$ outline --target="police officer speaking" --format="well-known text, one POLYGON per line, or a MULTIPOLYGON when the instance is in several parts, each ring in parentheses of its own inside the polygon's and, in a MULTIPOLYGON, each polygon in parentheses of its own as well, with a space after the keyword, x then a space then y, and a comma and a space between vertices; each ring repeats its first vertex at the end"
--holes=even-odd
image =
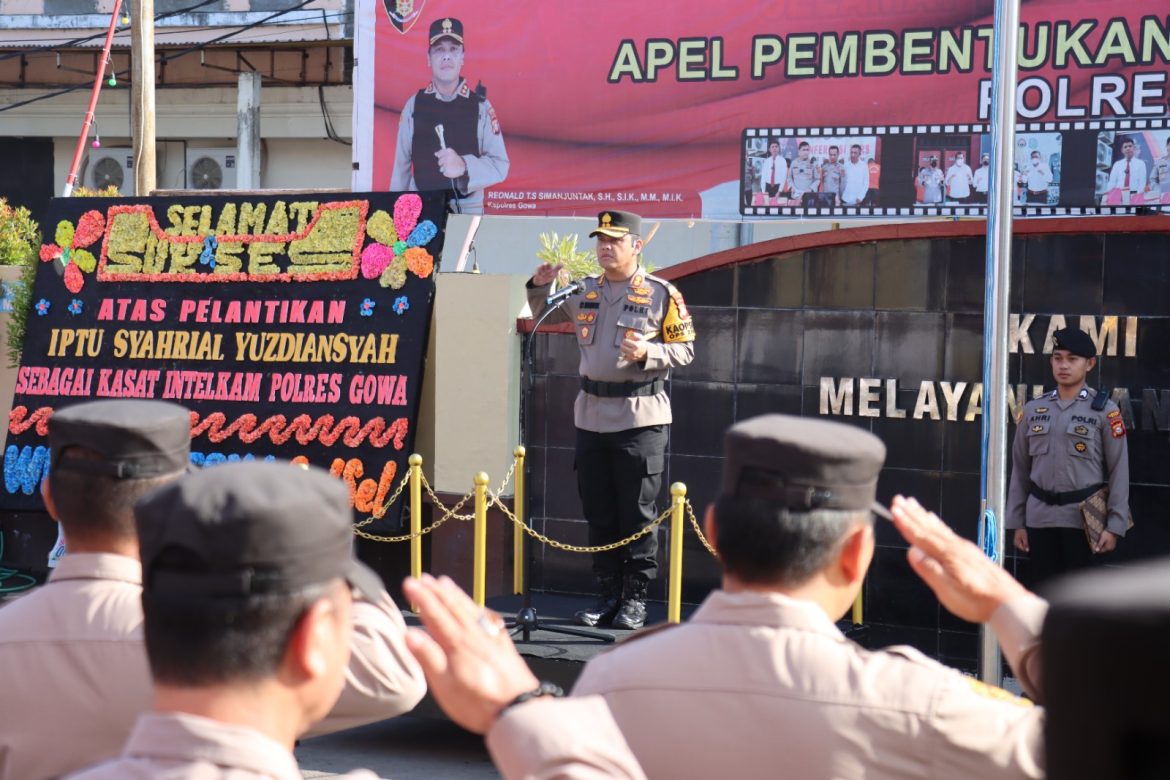
POLYGON ((1104 393, 1086 387, 1086 377, 1096 364, 1095 342, 1080 329, 1069 327, 1055 331, 1051 365, 1058 388, 1026 404, 1013 441, 1013 465, 1004 527, 1014 530, 1014 547, 1030 555, 1034 581, 1038 583, 1062 573, 1092 565, 1093 555, 1111 552, 1129 524, 1129 477, 1126 430, 1119 408, 1104 393), (1108 492, 1106 525, 1092 549, 1087 541, 1081 504, 1106 487, 1108 492))
MULTIPOLYGON (((662 481, 672 406, 663 386, 671 368, 685 366, 693 360, 694 326, 681 294, 670 283, 644 272, 638 260, 643 246, 640 216, 612 209, 600 213, 595 231, 597 259, 604 273, 582 280, 583 285, 549 321, 570 321, 574 325, 580 353, 581 388, 574 409, 578 485, 591 546, 609 544, 634 533, 657 517, 656 500, 662 481)), ((644 625, 646 589, 657 573, 657 539, 652 532, 630 544, 594 555, 593 568, 602 592, 596 605, 575 614, 578 623, 634 629, 644 625)), ((544 310, 549 288, 561 267, 545 263, 538 267, 528 283, 528 299, 535 317, 544 310)))
POLYGON ((483 214, 483 189, 504 180, 508 174, 509 162, 498 119, 482 85, 472 90, 461 76, 464 59, 464 29, 459 19, 445 18, 433 22, 429 31, 428 61, 432 74, 432 82, 408 100, 400 117, 395 158, 390 186, 391 191, 453 189, 458 209, 463 213, 483 214))

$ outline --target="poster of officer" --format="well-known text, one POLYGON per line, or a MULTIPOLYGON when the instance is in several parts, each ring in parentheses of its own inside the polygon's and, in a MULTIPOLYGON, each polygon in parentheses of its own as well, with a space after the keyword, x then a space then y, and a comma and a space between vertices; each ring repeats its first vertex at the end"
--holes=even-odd
POLYGON ((1098 155, 1096 181, 1098 202, 1103 206, 1141 206, 1170 204, 1170 131, 1131 131, 1102 131, 1098 136, 1098 155))
POLYGON ((789 164, 796 154, 796 139, 777 137, 749 137, 745 143, 745 161, 743 189, 746 201, 751 205, 757 206, 770 205, 787 205, 786 189, 789 164))
POLYGON ((869 163, 871 159, 880 165, 880 140, 874 136, 809 137, 811 154, 819 163, 821 174, 818 189, 817 203, 821 206, 855 207, 864 205, 869 195, 871 180, 869 163))
POLYGON ((1016 181, 1014 201, 1017 205, 1056 206, 1060 199, 1062 147, 1062 135, 1058 133, 1022 133, 1017 135, 1014 162, 1016 181))
POLYGON ((462 75, 465 53, 464 26, 458 18, 444 17, 433 21, 429 29, 427 59, 432 81, 407 100, 400 116, 394 162, 389 189, 393 191, 450 190, 454 196, 453 209, 458 213, 483 214, 484 188, 501 182, 508 176, 509 162, 499 121, 482 82, 473 89, 462 75))

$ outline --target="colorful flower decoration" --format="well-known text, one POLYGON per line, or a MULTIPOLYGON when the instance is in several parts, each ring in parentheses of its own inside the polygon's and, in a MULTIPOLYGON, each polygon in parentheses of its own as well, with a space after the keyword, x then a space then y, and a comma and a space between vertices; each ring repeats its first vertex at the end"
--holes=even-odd
POLYGON ((41 298, 35 305, 38 316, 45 316, 51 308, 51 302, 44 298, 41 298))
POLYGON ((367 222, 366 231, 369 236, 381 244, 391 246, 399 240, 399 236, 394 224, 393 220, 385 210, 376 210, 367 222))
POLYGON ((404 258, 407 268, 418 277, 422 278, 426 278, 431 275, 434 265, 433 258, 430 253, 420 247, 410 247, 404 254, 404 258))
POLYGON ((415 227, 409 235, 406 242, 409 247, 419 247, 428 244, 437 235, 438 230, 434 223, 429 220, 424 220, 415 227))
POLYGON ((43 263, 59 259, 65 267, 64 279, 67 289, 76 294, 84 287, 83 273, 91 273, 97 268, 97 259, 94 254, 86 249, 100 239, 105 229, 105 218, 98 210, 91 210, 83 214, 79 219, 76 228, 69 221, 63 220, 58 223, 54 232, 54 243, 42 245, 38 254, 43 263))
POLYGON ((402 289, 406 282, 407 278, 407 269, 406 260, 402 257, 395 257, 379 278, 379 284, 383 287, 388 287, 392 289, 402 289))
POLYGON ((210 269, 214 270, 216 266, 216 253, 218 245, 218 238, 214 235, 210 235, 205 237, 202 250, 199 259, 199 264, 207 265, 210 269))
POLYGON ((364 317, 372 317, 376 303, 376 302, 369 298, 365 298, 360 305, 360 315, 364 317))
POLYGON ((68 307, 69 314, 76 316, 81 314, 85 305, 82 300, 76 298, 71 301, 68 307))
POLYGON ((420 196, 412 193, 400 196, 395 204, 393 222, 399 237, 408 236, 415 227, 422 210, 422 201, 420 196))
POLYGON ((380 277, 383 272, 390 264, 394 258, 394 253, 391 248, 380 243, 372 243, 363 250, 361 258, 361 272, 363 277, 367 279, 374 279, 380 277))
POLYGON ((393 310, 400 316, 404 314, 410 307, 409 301, 407 296, 400 296, 394 301, 393 310))

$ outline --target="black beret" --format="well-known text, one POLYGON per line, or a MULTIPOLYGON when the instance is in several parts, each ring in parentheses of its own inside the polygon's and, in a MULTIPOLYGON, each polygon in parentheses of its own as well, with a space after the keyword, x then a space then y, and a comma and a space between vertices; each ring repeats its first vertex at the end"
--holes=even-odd
POLYGON ((1075 355, 1087 358, 1096 357, 1096 347, 1092 339, 1083 331, 1078 328, 1069 326, 1058 330, 1053 333, 1054 350, 1059 349, 1066 350, 1075 355))
POLYGON ((875 436, 854 426, 810 418, 774 414, 755 417, 736 424, 727 431, 724 442, 724 461, 721 490, 724 495, 745 498, 763 498, 795 511, 822 509, 870 511, 889 517, 888 510, 875 502, 877 481, 886 455, 885 445, 875 436))
POLYGON ((51 469, 80 471, 122 479, 146 478, 183 471, 189 464, 190 442, 190 413, 183 407, 169 402, 150 400, 104 400, 78 404, 57 410, 49 420, 48 435, 51 454, 51 469), (83 454, 78 449, 90 451, 83 454))
POLYGON ((220 464, 194 473, 141 499, 135 508, 145 589, 148 594, 201 598, 230 598, 262 593, 287 593, 336 578, 344 578, 372 602, 382 593, 381 579, 352 555, 352 514, 347 486, 328 472, 315 467, 301 468, 283 461, 220 464), (179 555, 165 556, 169 550, 179 555))

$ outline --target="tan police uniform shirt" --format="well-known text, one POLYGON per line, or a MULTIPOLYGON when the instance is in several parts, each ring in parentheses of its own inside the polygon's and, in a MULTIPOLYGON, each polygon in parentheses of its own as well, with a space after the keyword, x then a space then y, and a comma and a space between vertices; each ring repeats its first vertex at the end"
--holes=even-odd
POLYGON ((524 778, 528 780, 600 780, 607 778, 638 780, 646 777, 600 696, 565 699, 537 699, 505 710, 486 734, 486 743, 495 764, 505 778, 524 778))
MULTIPOLYGON (((137 559, 105 553, 70 553, 63 557, 45 586, 0 609, 0 684, 4 705, 0 709, 0 780, 36 780, 60 775, 117 754, 137 717, 151 706, 151 684, 142 636, 141 565, 137 559)), ((357 601, 353 609, 354 636, 344 692, 329 717, 312 732, 323 733, 397 715, 412 708, 425 693, 425 678, 404 643, 405 624, 388 595, 380 605, 357 601)))
MULTIPOLYGON (((625 283, 612 283, 603 276, 583 278, 584 290, 572 297, 546 321, 573 323, 580 352, 579 372, 582 377, 605 382, 642 382, 669 378, 671 368, 685 366, 693 360, 695 331, 690 315, 680 292, 669 282, 644 272, 639 266, 625 283), (641 364, 621 360, 620 345, 630 331, 646 335, 647 357, 641 364)), ((575 426, 583 430, 605 433, 671 423, 672 416, 669 396, 663 391, 651 396, 623 397, 601 397, 580 391, 574 405, 575 426)), ((538 317, 544 310, 551 285, 528 288, 528 299, 534 317, 538 317)))
MULTIPOLYGON (((117 757, 70 777, 76 780, 302 780, 303 776, 292 753, 284 746, 258 731, 189 714, 151 712, 141 716, 134 725, 132 732, 117 757)), ((377 776, 365 769, 338 776, 352 780, 377 780, 377 776)))
POLYGON ((1083 388, 1073 400, 1062 401, 1056 389, 1027 403, 1017 426, 1012 449, 1013 462, 1005 518, 1005 528, 1082 528, 1083 519, 1077 502, 1055 507, 1030 494, 1029 480, 1048 492, 1071 492, 1106 482, 1109 488, 1107 529, 1118 537, 1124 537, 1130 516, 1129 503, 1129 474, 1125 427, 1118 407, 1111 399, 1100 412, 1091 408, 1096 390, 1083 388))
MULTIPOLYGON (((578 681, 573 695, 602 695, 648 777, 818 778, 884 780, 888 778, 1034 778, 1043 776, 1043 710, 938 663, 908 647, 869 652, 845 638, 819 606, 779 594, 714 591, 687 623, 636 637, 589 662, 578 681)), ((1046 606, 1031 596, 993 621, 993 630, 1005 632, 1005 657, 1025 671, 1021 676, 1025 689, 1035 693, 1036 639, 1046 606)))

